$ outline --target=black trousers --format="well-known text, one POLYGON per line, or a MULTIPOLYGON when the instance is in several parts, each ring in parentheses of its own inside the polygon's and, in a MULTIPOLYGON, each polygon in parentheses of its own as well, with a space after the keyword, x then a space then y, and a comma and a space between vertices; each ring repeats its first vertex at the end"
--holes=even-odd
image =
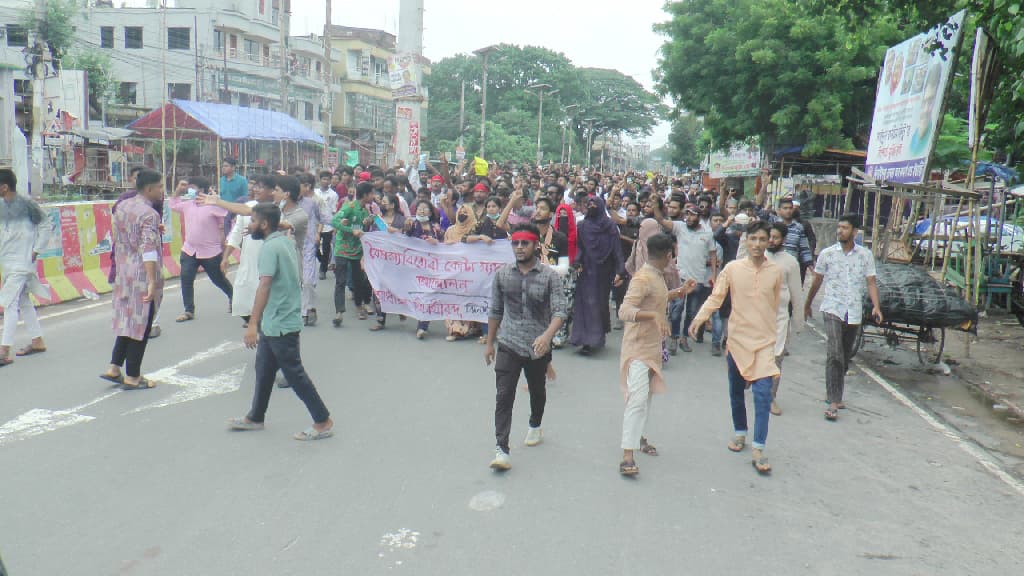
POLYGON ((497 444, 507 455, 510 451, 509 439, 514 401, 520 375, 524 371, 530 395, 531 413, 529 421, 530 427, 537 427, 541 425, 546 403, 546 372, 551 359, 550 352, 541 358, 535 359, 519 355, 504 346, 499 345, 496 354, 495 364, 496 384, 495 433, 497 444))
POLYGON ((320 245, 317 253, 317 257, 320 263, 320 269, 321 273, 327 273, 329 266, 332 262, 334 232, 322 232, 320 235, 320 245))
POLYGON ((325 423, 330 415, 301 362, 299 331, 276 337, 267 336, 260 332, 255 364, 256 384, 252 407, 247 417, 251 422, 263 422, 278 370, 280 370, 293 391, 305 405, 315 423, 325 423))
POLYGON ((115 340, 111 360, 112 365, 124 367, 126 375, 134 379, 141 375, 141 365, 144 357, 155 314, 155 305, 150 302, 149 307, 147 323, 144 335, 141 341, 124 336, 118 336, 115 340))
POLYGON ((194 283, 199 269, 201 266, 212 282, 227 296, 230 304, 233 294, 233 287, 221 270, 220 265, 223 257, 223 253, 210 258, 200 259, 182 252, 180 256, 181 272, 181 290, 185 312, 195 313, 194 294, 194 283))
POLYGON ((349 276, 351 276, 354 303, 357 307, 370 304, 372 300, 372 288, 359 260, 351 260, 341 257, 336 257, 334 300, 336 313, 344 313, 346 309, 345 291, 349 276))

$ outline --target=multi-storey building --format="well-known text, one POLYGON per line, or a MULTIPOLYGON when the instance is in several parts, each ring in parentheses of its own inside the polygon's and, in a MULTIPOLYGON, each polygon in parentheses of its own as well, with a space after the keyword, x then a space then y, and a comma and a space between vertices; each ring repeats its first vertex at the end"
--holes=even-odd
MULTIPOLYGON (((344 137, 341 145, 345 148, 359 150, 362 161, 383 163, 392 153, 396 111, 389 74, 389 60, 396 55, 396 37, 392 34, 379 30, 341 26, 331 26, 331 41, 337 56, 333 63, 334 78, 339 82, 341 91, 335 101, 332 123, 335 132, 344 137)), ((429 61, 423 58, 420 64, 424 74, 429 74, 429 61)), ((426 126, 424 121, 420 129, 422 134, 426 134, 426 126)), ((425 97, 422 106, 426 110, 427 102, 425 97)))

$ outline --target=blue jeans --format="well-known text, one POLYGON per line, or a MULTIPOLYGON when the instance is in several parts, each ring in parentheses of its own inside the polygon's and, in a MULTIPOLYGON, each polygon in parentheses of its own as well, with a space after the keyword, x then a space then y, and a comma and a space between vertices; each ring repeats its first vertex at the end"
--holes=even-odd
POLYGON ((712 343, 716 346, 720 346, 722 342, 724 334, 724 327, 725 323, 721 317, 719 311, 715 311, 712 316, 712 343))
POLYGON ((704 285, 698 285, 695 290, 684 298, 675 300, 671 302, 670 306, 671 338, 688 337, 690 325, 710 293, 710 289, 704 285))
MULTIPOLYGON (((766 443, 772 397, 772 377, 764 377, 752 382, 751 386, 754 402, 754 413, 755 417, 753 447, 763 449, 766 443)), ((740 373, 730 353, 727 358, 730 397, 734 430, 736 435, 746 436, 748 428, 745 401, 745 390, 747 382, 740 373)))

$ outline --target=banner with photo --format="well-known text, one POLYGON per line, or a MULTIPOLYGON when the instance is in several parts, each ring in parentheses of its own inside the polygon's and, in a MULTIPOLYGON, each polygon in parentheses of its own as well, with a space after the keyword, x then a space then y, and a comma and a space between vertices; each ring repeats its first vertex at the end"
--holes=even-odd
POLYGON ((965 11, 960 11, 944 23, 888 49, 878 82, 865 171, 874 179, 894 182, 919 184, 927 179, 926 171, 941 124, 943 103, 960 48, 965 11))
POLYGON ((448 319, 455 320, 486 322, 491 300, 491 289, 495 272, 505 265, 514 262, 513 252, 508 241, 496 241, 490 245, 479 243, 474 244, 432 245, 423 240, 386 232, 373 232, 362 235, 363 266, 384 312, 404 315, 423 321, 448 319))
POLYGON ((761 158, 761 151, 758 143, 750 144, 735 144, 727 151, 712 151, 709 157, 707 169, 711 178, 716 179, 735 177, 757 176, 760 172, 761 158))

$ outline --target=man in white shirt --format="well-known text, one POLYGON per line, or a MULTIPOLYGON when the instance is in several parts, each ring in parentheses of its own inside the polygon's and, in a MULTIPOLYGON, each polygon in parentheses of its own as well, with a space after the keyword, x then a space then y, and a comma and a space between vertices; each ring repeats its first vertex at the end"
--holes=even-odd
POLYGON ((681 310, 671 315, 671 333, 668 344, 669 352, 674 354, 677 346, 685 352, 692 352, 687 339, 691 322, 709 295, 718 271, 718 263, 716 245, 711 230, 702 225, 697 208, 688 203, 684 209, 684 221, 674 221, 664 217, 656 206, 654 216, 661 224, 664 229, 676 237, 678 249, 677 264, 681 282, 685 284, 689 280, 694 280, 699 285, 685 299, 685 313, 681 310))
POLYGON ((866 286, 873 308, 871 314, 876 324, 884 321, 880 307, 873 254, 862 246, 855 245, 855 240, 862 218, 858 215, 842 215, 838 221, 837 234, 838 242, 820 253, 814 271, 814 277, 805 304, 805 318, 812 318, 811 305, 823 282, 825 289, 820 310, 823 314, 827 340, 826 383, 829 406, 825 413, 826 420, 835 421, 838 417, 838 410, 843 407, 844 379, 862 318, 862 306, 863 296, 866 286))
POLYGON ((781 373, 773 378, 771 412, 778 417, 782 412, 776 400, 781 378, 782 365, 788 342, 792 321, 793 331, 798 332, 803 328, 804 320, 799 311, 803 308, 802 282, 800 276, 800 266, 795 257, 783 248, 788 229, 784 223, 774 223, 770 232, 766 257, 781 267, 783 274, 783 280, 776 320, 776 343, 774 352, 775 362, 781 373), (791 317, 791 305, 794 312, 791 317))
MULTIPOLYGON (((321 210, 328 221, 332 220, 338 208, 338 193, 330 186, 333 174, 329 171, 324 170, 319 173, 319 187, 314 189, 315 196, 319 199, 322 205, 321 210)), ((319 279, 324 280, 327 272, 333 261, 333 246, 334 228, 328 224, 323 224, 321 228, 319 248, 317 252, 317 257, 320 263, 319 272, 319 279)))

